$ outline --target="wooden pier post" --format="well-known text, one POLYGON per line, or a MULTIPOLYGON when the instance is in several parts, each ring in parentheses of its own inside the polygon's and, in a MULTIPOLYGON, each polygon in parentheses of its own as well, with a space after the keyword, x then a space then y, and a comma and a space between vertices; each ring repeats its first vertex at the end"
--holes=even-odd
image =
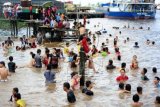
POLYGON ((87 58, 83 48, 81 47, 79 55, 80 55, 80 59, 79 72, 80 76, 81 74, 80 82, 80 86, 84 86, 85 82, 85 63, 87 58))

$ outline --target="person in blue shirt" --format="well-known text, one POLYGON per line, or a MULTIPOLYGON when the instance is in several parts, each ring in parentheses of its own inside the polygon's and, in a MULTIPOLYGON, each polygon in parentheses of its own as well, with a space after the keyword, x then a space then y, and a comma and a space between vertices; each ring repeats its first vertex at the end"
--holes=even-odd
POLYGON ((44 74, 46 80, 44 81, 47 83, 55 83, 56 82, 55 79, 55 73, 51 72, 51 68, 52 68, 50 64, 49 65, 48 63, 47 68, 44 74))

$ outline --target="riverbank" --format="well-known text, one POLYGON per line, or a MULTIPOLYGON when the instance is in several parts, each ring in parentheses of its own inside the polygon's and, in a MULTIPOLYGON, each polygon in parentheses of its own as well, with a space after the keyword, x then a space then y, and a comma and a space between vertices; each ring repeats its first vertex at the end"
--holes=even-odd
MULTIPOLYGON (((11 29, 10 25, 10 21, 5 19, 4 17, 0 17, 0 29, 4 30, 8 30, 11 29)), ((19 29, 25 27, 26 27, 26 23, 24 22, 18 21, 18 27, 19 29)))

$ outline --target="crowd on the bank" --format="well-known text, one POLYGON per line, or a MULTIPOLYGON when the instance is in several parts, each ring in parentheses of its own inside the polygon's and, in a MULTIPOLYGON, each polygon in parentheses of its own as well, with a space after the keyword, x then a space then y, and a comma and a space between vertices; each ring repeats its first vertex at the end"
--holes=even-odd
MULTIPOLYGON (((81 52, 85 53, 86 59, 86 63, 85 61, 86 66, 90 69, 93 69, 94 74, 98 73, 98 71, 95 67, 95 63, 93 62, 93 58, 98 56, 99 54, 103 57, 108 57, 111 53, 108 44, 110 44, 110 42, 108 38, 107 37, 106 42, 103 42, 100 49, 97 48, 95 44, 97 39, 95 34, 92 34, 92 32, 86 33, 86 29, 85 26, 80 23, 75 22, 74 24, 74 28, 78 28, 80 36, 77 42, 77 50, 74 49, 76 48, 70 48, 70 43, 66 43, 63 49, 55 48, 51 49, 47 48, 45 48, 45 53, 46 54, 42 55, 42 50, 38 48, 36 53, 30 52, 31 58, 32 58, 30 64, 31 67, 40 68, 45 67, 46 69, 44 73, 45 83, 48 84, 52 83, 57 85, 56 80, 56 72, 54 72, 54 69, 59 69, 60 65, 60 62, 63 62, 65 58, 66 59, 67 59, 70 68, 75 68, 76 70, 79 66, 80 61, 80 57, 79 53, 81 52)), ((126 82, 130 79, 129 78, 126 74, 126 72, 130 71, 126 68, 126 64, 124 61, 121 65, 121 67, 116 67, 114 64, 114 60, 122 61, 122 57, 124 57, 121 53, 120 48, 118 45, 119 40, 118 36, 113 37, 110 33, 109 35, 110 38, 114 38, 112 44, 113 44, 114 52, 113 54, 115 55, 114 59, 110 59, 107 64, 106 67, 107 70, 118 70, 120 74, 119 76, 115 78, 119 85, 119 93, 127 94, 131 94, 132 90, 132 85, 126 82)), ((71 82, 66 82, 62 85, 64 90, 67 94, 67 98, 70 103, 75 103, 76 101, 76 96, 74 95, 74 91, 79 90, 80 90, 80 81, 81 75, 78 74, 78 72, 73 70, 71 74, 71 82)), ((13 59, 15 58, 13 56, 9 56, 9 59, 8 68, 3 60, 0 63, 0 71, 1 81, 7 82, 7 76, 11 76, 11 73, 15 73, 17 66, 13 59)), ((24 35, 20 40, 22 46, 18 47, 16 45, 16 50, 26 50, 26 48, 37 48, 37 44, 38 45, 42 43, 42 38, 37 40, 39 42, 36 42, 36 38, 32 37, 29 41, 24 35)), ((141 68, 140 69, 137 55, 133 55, 130 66, 130 70, 137 70, 141 70, 141 80, 146 82, 150 80, 147 76, 147 68, 141 68)), ((140 86, 137 87, 137 91, 138 92, 133 95, 133 102, 131 105, 134 107, 141 107, 144 103, 139 101, 141 97, 143 94, 143 88, 140 86)), ((25 107, 25 102, 22 98, 21 100, 21 95, 17 87, 13 88, 13 93, 10 100, 11 102, 14 99, 19 107, 25 107)), ((85 94, 89 96, 93 96, 95 94, 92 90, 93 85, 92 81, 88 80, 85 83, 85 87, 83 87, 81 91, 85 94)), ((4 52, 8 51, 9 47, 12 47, 14 44, 10 37, 9 37, 2 45, 4 52)), ((159 84, 160 78, 157 76, 153 79, 155 88, 160 89, 160 82, 159 84)), ((155 96, 155 103, 159 105, 160 103, 160 96, 156 95, 158 96, 155 96)), ((140 48, 138 42, 135 42, 134 46, 133 44, 133 49, 137 49, 140 48)), ((154 40, 151 44, 150 40, 146 40, 146 45, 155 45, 155 44, 154 40)), ((130 42, 130 38, 128 36, 124 41, 124 45, 128 42, 130 42)), ((157 68, 153 66, 152 70, 155 75, 157 72, 157 68)), ((119 34, 120 36, 122 32, 120 30, 119 34)))

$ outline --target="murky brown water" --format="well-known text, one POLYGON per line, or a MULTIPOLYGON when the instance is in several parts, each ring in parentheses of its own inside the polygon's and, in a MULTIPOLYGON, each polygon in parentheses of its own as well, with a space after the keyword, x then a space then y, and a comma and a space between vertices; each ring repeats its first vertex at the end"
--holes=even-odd
MULTIPOLYGON (((8 82, 0 82, 0 107, 14 107, 14 105, 8 102, 12 91, 12 87, 18 87, 23 98, 27 103, 27 107, 88 107, 129 107, 132 101, 132 95, 136 93, 136 86, 142 86, 144 91, 144 96, 142 96, 141 100, 144 104, 144 107, 154 107, 154 101, 156 96, 160 94, 160 90, 155 89, 153 84, 153 80, 155 75, 153 75, 151 69, 154 65, 158 68, 158 72, 156 75, 160 77, 160 40, 160 33, 159 31, 160 20, 159 16, 156 20, 132 21, 126 20, 102 19, 90 19, 90 25, 87 25, 87 28, 89 28, 93 31, 98 30, 103 28, 107 29, 108 33, 110 33, 119 37, 118 45, 120 46, 120 50, 122 54, 122 61, 118 61, 114 60, 116 66, 120 67, 121 62, 126 62, 128 70, 130 65, 132 56, 135 54, 139 57, 138 58, 140 68, 146 67, 148 70, 147 76, 151 79, 147 82, 141 81, 140 71, 131 71, 127 72, 129 79, 128 83, 132 84, 132 91, 131 95, 125 95, 123 99, 120 98, 118 92, 117 94, 118 85, 115 79, 119 74, 118 70, 112 71, 114 72, 109 72, 105 70, 105 66, 110 58, 115 58, 113 47, 113 37, 110 37, 109 49, 112 54, 105 58, 99 57, 94 58, 96 69, 100 72, 92 77, 93 71, 89 69, 86 69, 87 79, 91 79, 95 84, 93 90, 95 95, 92 97, 88 97, 84 95, 80 92, 76 92, 77 102, 73 105, 68 104, 66 97, 66 93, 63 90, 63 83, 70 80, 70 76, 71 70, 68 66, 68 63, 65 62, 61 64, 61 68, 56 74, 56 79, 57 83, 47 86, 45 84, 45 80, 43 75, 45 68, 40 69, 32 68, 28 68, 26 67, 17 69, 15 74, 10 77, 8 82), (123 32, 120 36, 118 33, 119 31, 113 30, 110 26, 116 26, 123 27, 123 25, 129 23, 130 23, 130 26, 134 26, 136 28, 143 26, 146 30, 149 25, 151 27, 151 31, 143 30, 119 29, 123 32), (145 40, 148 39, 156 41, 156 46, 145 46, 145 40), (135 41, 139 41, 140 49, 133 49, 133 45, 135 41), (126 44, 123 44, 123 40, 127 38, 125 37, 130 37, 131 41, 126 44), (95 28, 93 26, 98 23, 99 21, 101 24, 99 27, 95 28)), ((10 55, 14 55, 14 59, 18 66, 23 66, 28 64, 31 58, 28 53, 31 51, 36 52, 36 49, 32 50, 28 50, 25 52, 17 52, 16 53, 14 49, 10 55)), ((106 42, 104 38, 108 38, 108 34, 104 34, 99 37, 99 41, 98 48, 102 42, 106 42)), ((0 60, 5 60, 7 64, 7 57, 2 56, 2 48, 0 51, 0 60)), ((72 43, 71 47, 76 47, 76 45, 72 43)), ((39 47, 43 50, 44 51, 43 47, 39 47)), ((97 40, 98 43, 98 37, 97 40)))

